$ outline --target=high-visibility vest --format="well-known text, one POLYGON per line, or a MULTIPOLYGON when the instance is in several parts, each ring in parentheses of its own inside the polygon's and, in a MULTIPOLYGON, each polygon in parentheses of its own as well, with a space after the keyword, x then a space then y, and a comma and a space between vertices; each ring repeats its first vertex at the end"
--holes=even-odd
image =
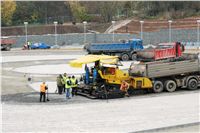
POLYGON ((46 85, 45 84, 41 84, 40 87, 40 92, 46 92, 46 88, 45 90, 46 85))
POLYGON ((68 78, 66 80, 65 88, 71 88, 71 85, 68 85, 67 82, 71 80, 68 78))
POLYGON ((71 78, 71 83, 72 83, 71 87, 77 87, 76 80, 78 79, 74 78, 71 78))
POLYGON ((66 80, 69 79, 67 77, 63 76, 64 84, 66 84, 66 80))

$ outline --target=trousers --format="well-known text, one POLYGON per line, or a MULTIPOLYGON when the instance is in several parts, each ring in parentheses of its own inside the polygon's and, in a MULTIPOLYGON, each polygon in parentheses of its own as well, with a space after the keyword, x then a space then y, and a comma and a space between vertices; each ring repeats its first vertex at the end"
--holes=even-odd
POLYGON ((57 86, 58 88, 58 93, 61 94, 62 94, 63 88, 63 86, 57 86))
POLYGON ((42 96, 43 98, 43 102, 45 102, 46 97, 46 93, 44 92, 40 92, 40 103, 42 100, 42 96))
POLYGON ((66 98, 71 98, 71 94, 72 90, 71 88, 66 88, 66 98))

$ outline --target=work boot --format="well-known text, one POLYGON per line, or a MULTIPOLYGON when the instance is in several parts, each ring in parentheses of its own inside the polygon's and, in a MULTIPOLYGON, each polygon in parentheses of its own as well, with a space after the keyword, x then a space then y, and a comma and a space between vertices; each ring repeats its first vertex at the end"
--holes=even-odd
POLYGON ((125 96, 130 97, 130 95, 129 94, 125 94, 125 96))

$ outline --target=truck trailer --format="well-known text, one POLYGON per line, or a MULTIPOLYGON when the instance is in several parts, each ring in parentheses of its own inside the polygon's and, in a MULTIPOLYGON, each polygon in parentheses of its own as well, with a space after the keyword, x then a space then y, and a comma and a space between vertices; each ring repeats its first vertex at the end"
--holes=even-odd
MULTIPOLYGON (((159 61, 151 62, 136 64, 132 63, 129 70, 129 74, 131 82, 134 82, 134 78, 137 77, 144 78, 148 78, 152 83, 152 87, 153 91, 157 93, 161 92, 165 89, 166 91, 171 92, 175 91, 178 88, 186 88, 190 90, 194 90, 198 88, 198 86, 200 83, 200 58, 195 58, 197 59, 191 59, 179 61, 159 61)), ((141 88, 139 84, 144 84, 142 79, 140 82, 138 82, 137 88, 141 88)))
POLYGON ((9 51, 11 49, 12 45, 16 43, 16 40, 7 38, 1 38, 1 50, 9 51))
POLYGON ((115 43, 92 43, 87 46, 86 45, 86 49, 89 55, 90 54, 101 54, 117 56, 122 60, 125 61, 130 59, 135 60, 137 59, 137 52, 142 50, 144 49, 143 47, 142 40, 140 39, 131 39, 127 41, 115 43))

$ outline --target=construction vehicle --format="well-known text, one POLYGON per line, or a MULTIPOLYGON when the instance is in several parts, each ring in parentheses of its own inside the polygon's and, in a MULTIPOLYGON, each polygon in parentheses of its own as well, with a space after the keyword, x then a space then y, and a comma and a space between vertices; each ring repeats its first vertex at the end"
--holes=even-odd
POLYGON ((137 54, 137 58, 138 60, 147 61, 153 61, 167 59, 176 59, 182 57, 182 53, 184 52, 184 45, 183 45, 179 42, 174 42, 172 43, 162 43, 158 44, 158 46, 156 48, 146 49, 142 51, 138 51, 137 54))
POLYGON ((143 47, 142 40, 140 39, 129 39, 131 40, 115 43, 92 43, 85 47, 86 51, 87 49, 88 54, 102 54, 115 56, 119 56, 120 59, 124 61, 126 61, 130 59, 135 60, 137 59, 137 52, 142 50, 144 49, 143 47))
POLYGON ((90 98, 115 98, 124 97, 125 92, 121 91, 120 87, 123 81, 129 82, 130 87, 128 91, 131 96, 136 90, 153 91, 156 93, 162 92, 165 88, 168 92, 172 92, 179 88, 187 88, 191 90, 196 90, 200 82, 200 61, 198 58, 194 59, 190 59, 181 61, 175 61, 173 62, 165 60, 163 61, 158 61, 136 64, 132 63, 128 72, 119 69, 120 64, 119 63, 116 56, 94 55, 88 55, 84 57, 74 61, 70 62, 71 66, 77 67, 77 64, 85 64, 89 63, 94 62, 95 66, 91 68, 91 72, 87 66, 85 68, 84 82, 78 85, 78 94, 83 95, 90 98), (93 69, 98 69, 98 73, 95 77, 93 69), (105 62, 104 59, 116 60, 115 61, 105 62), (107 64, 113 64, 108 66, 107 64))
POLYGON ((135 84, 135 86, 133 86, 134 89, 143 88, 142 85, 145 84, 145 78, 148 78, 152 85, 151 85, 154 92, 158 93, 163 91, 164 89, 169 92, 173 92, 174 91, 178 88, 186 88, 190 90, 194 90, 198 88, 198 85, 200 85, 200 58, 191 58, 193 59, 189 59, 178 61, 159 61, 151 62, 136 64, 131 64, 129 71, 130 80, 131 84, 135 84), (135 81, 135 78, 139 78, 142 80, 138 81, 135 81))
POLYGON ((83 82, 78 85, 78 94, 81 95, 85 96, 89 98, 114 98, 123 97, 124 93, 119 90, 119 87, 123 79, 124 80, 129 80, 129 76, 127 71, 123 71, 118 68, 119 65, 122 65, 118 63, 118 58, 117 56, 99 55, 87 55, 85 56, 80 58, 76 60, 74 60, 70 62, 70 66, 75 67, 82 67, 83 64, 85 64, 85 73, 83 76, 83 82), (88 67, 89 65, 87 64, 91 64, 92 62, 92 67, 88 67), (93 73, 97 73, 95 71, 96 69, 98 73, 96 75, 93 73))
POLYGON ((1 50, 9 51, 11 49, 12 45, 16 43, 16 40, 7 38, 3 37, 5 38, 1 38, 1 50))

